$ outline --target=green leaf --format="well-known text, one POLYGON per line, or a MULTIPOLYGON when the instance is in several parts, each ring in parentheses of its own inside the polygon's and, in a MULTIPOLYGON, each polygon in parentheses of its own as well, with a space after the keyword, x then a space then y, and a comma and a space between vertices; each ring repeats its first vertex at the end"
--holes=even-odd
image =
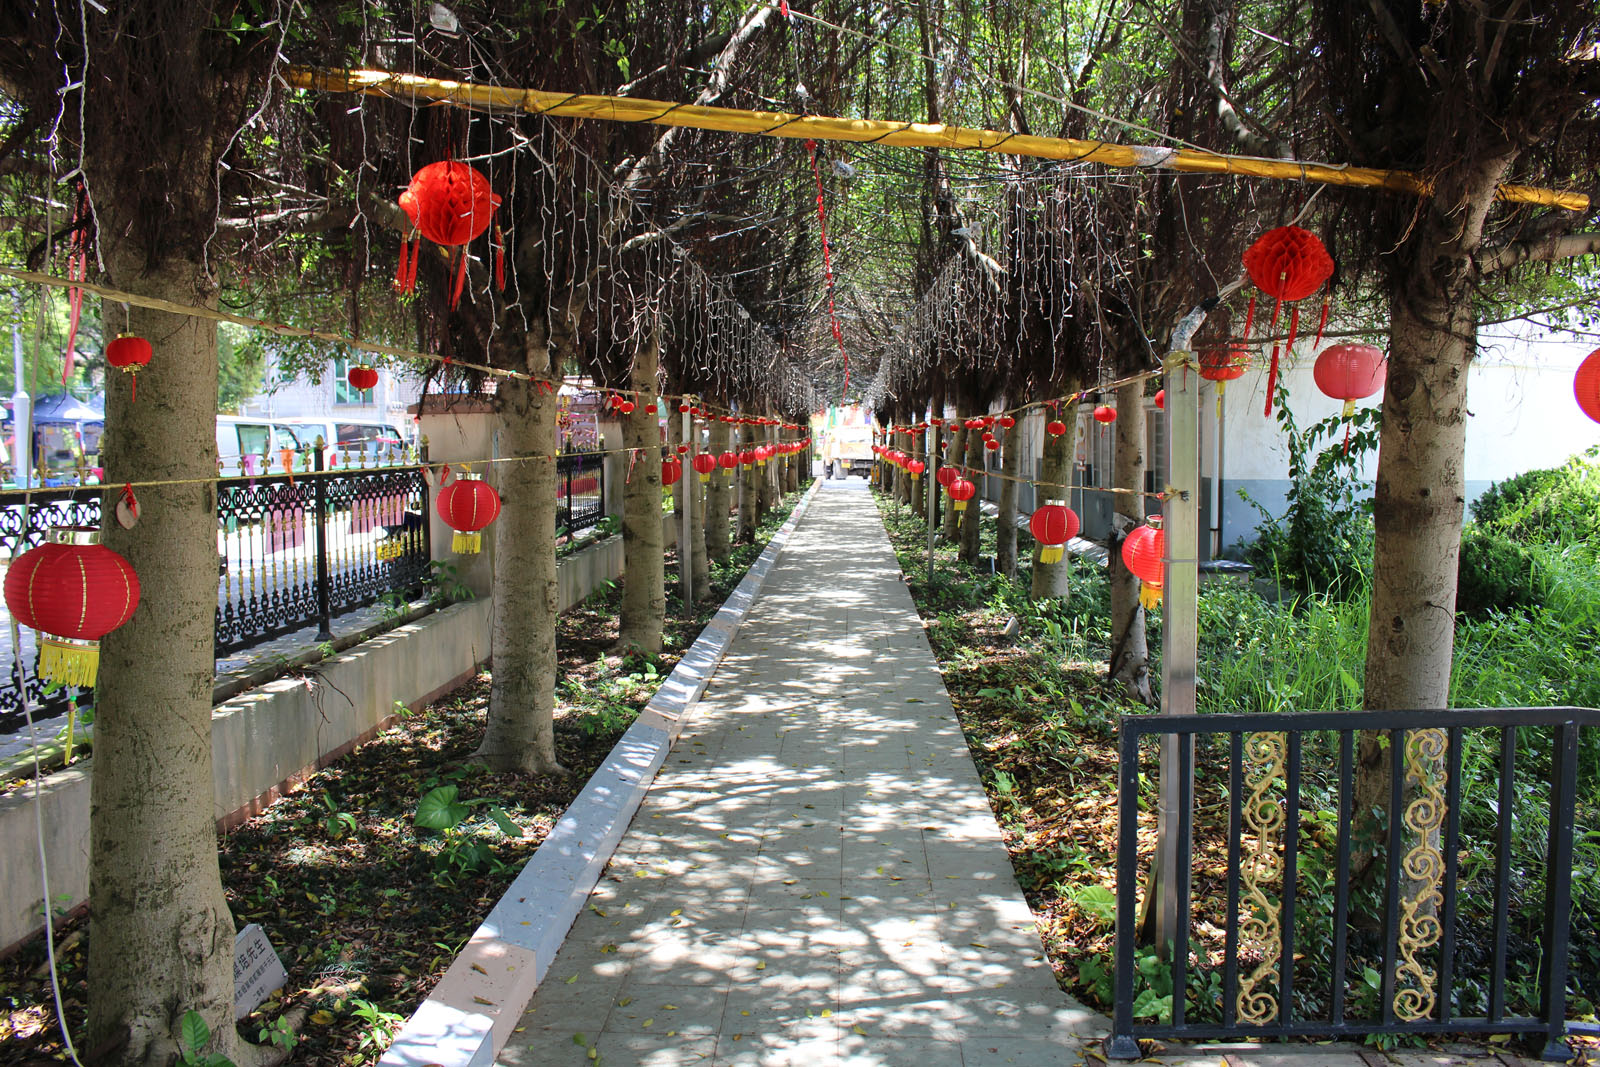
POLYGON ((520 838, 523 834, 523 830, 499 805, 492 805, 489 809, 489 815, 501 832, 509 837, 520 838))
POLYGON ((1074 895, 1076 902, 1083 911, 1102 922, 1110 923, 1115 920, 1117 903, 1115 894, 1103 886, 1091 885, 1079 889, 1074 895))
POLYGON ((455 827, 470 814, 470 807, 458 801, 458 787, 454 785, 436 787, 421 798, 418 804, 414 820, 417 826, 429 829, 443 830, 455 827))
POLYGON ((1154 1018, 1160 1021, 1169 1021, 1171 1017, 1173 999, 1171 995, 1159 996, 1154 990, 1146 989, 1137 996, 1133 1006, 1132 1013, 1135 1018, 1154 1018))
POLYGON ((181 1031, 186 1050, 190 1053, 198 1053, 210 1042, 211 1030, 202 1016, 196 1010, 189 1010, 184 1015, 181 1024, 181 1031))

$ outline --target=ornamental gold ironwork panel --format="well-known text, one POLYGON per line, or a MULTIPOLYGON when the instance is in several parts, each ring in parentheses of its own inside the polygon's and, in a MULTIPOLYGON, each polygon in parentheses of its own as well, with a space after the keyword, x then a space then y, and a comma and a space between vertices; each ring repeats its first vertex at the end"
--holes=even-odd
POLYGON ((1393 1008, 1397 1018, 1410 1023, 1432 1017, 1437 1000, 1438 975, 1418 958, 1441 941, 1442 929, 1438 913, 1443 903, 1441 888, 1445 861, 1438 843, 1446 812, 1443 775, 1440 768, 1447 747, 1445 730, 1435 728, 1408 731, 1405 744, 1405 764, 1408 783, 1415 783, 1416 793, 1404 809, 1403 824, 1417 839, 1404 856, 1401 867, 1405 878, 1400 905, 1399 947, 1393 1008))
POLYGON ((1278 847, 1286 822, 1286 812, 1274 792, 1274 784, 1283 779, 1288 737, 1282 732, 1248 734, 1244 746, 1246 796, 1241 811, 1244 833, 1255 841, 1241 868, 1242 904, 1239 924, 1240 954, 1251 948, 1260 952, 1262 959, 1248 974, 1241 976, 1236 1005, 1240 1022, 1263 1026, 1277 1018, 1280 1008, 1275 975, 1282 948, 1281 912, 1267 893, 1275 884, 1281 886, 1282 860, 1278 847))

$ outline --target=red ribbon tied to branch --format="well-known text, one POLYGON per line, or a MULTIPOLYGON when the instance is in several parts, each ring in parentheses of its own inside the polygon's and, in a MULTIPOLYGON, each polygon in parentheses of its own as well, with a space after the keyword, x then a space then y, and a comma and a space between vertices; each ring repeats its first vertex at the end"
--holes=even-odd
POLYGON ((820 173, 816 140, 808 139, 805 143, 814 177, 817 191, 816 199, 824 267, 824 276, 827 292, 827 303, 832 333, 838 345, 844 372, 844 379, 841 391, 841 401, 848 388, 849 378, 849 359, 835 305, 834 294, 834 275, 831 265, 831 250, 827 234, 824 189, 820 173))

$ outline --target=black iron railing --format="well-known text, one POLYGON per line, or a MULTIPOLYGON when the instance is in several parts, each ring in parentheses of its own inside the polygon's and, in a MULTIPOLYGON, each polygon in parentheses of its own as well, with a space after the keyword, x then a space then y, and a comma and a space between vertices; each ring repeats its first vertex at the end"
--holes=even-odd
POLYGON ((420 466, 357 467, 318 474, 224 479, 218 487, 219 596, 216 645, 219 655, 241 650, 315 624, 319 640, 331 639, 331 617, 371 603, 392 592, 410 597, 419 592, 428 573, 430 551, 427 490, 420 466))
POLYGON ((599 523, 605 514, 605 475, 604 454, 597 452, 566 452, 557 458, 557 532, 570 536, 599 523))
POLYGON ((1600 1029, 1569 1018, 1568 1004, 1592 1004, 1600 955, 1596 908, 1600 827, 1575 828, 1576 817, 1595 818, 1600 787, 1600 713, 1593 709, 1536 708, 1429 711, 1125 717, 1121 720, 1114 1020, 1108 1052, 1115 1058, 1138 1058, 1137 1038, 1198 1039, 1463 1033, 1531 1035, 1547 1059, 1567 1059, 1566 1035, 1600 1029), (1138 944, 1140 802, 1153 800, 1156 740, 1175 737, 1178 806, 1166 821, 1176 838, 1175 921, 1166 946, 1138 944))

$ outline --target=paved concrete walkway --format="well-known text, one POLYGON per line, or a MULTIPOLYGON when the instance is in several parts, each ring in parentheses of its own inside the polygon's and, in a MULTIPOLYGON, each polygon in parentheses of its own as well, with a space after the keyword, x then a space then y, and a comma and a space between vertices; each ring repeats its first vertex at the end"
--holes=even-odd
POLYGON ((815 499, 594 893, 499 1061, 507 1065, 582 1064, 593 1047, 602 1065, 915 1065, 919 1067, 1074 1063, 1085 1038, 1103 1032, 1103 1021, 1058 990, 933 659, 873 504, 863 491, 829 485, 815 499))

